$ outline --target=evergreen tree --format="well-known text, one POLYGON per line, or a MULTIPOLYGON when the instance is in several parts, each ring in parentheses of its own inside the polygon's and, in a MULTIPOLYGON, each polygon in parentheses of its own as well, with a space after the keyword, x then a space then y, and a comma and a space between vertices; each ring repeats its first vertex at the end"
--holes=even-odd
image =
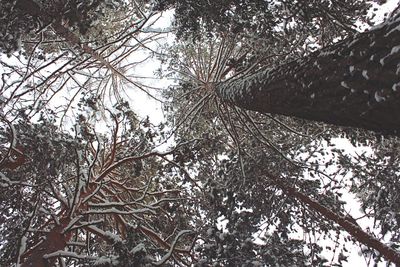
POLYGON ((176 0, 140 1, 42 1, 19 0, 4 2, 0 20, 1 50, 12 58, 1 58, 0 115, 0 185, 3 193, 0 199, 0 266, 175 266, 342 266, 350 254, 349 247, 352 240, 361 246, 363 255, 373 261, 400 264, 398 230, 398 179, 398 138, 376 137, 357 127, 396 135, 399 125, 397 115, 398 16, 393 15, 384 24, 364 33, 357 33, 355 22, 369 22, 366 12, 371 6, 364 1, 205 1, 176 0), (147 89, 134 79, 136 63, 144 60, 131 58, 142 48, 168 63, 168 74, 178 82, 162 92, 167 123, 154 126, 148 118, 138 119, 120 92, 133 86, 151 95, 147 89), (179 39, 171 46, 164 45, 163 54, 153 47, 162 32, 151 28, 156 10, 164 10, 175 7, 175 29, 179 39), (369 147, 371 153, 350 155, 334 146, 337 136, 346 137, 355 145, 369 147), (361 204, 361 218, 348 213, 345 198, 350 191, 361 204), (365 218, 374 223, 370 229, 357 225, 365 218), (344 129, 318 123, 318 121, 352 127, 344 129), (320 239, 332 241, 325 245, 320 239))
POLYGON ((358 127, 386 134, 397 134, 400 127, 398 116, 399 99, 398 92, 399 82, 398 63, 400 43, 397 32, 400 17, 394 14, 383 24, 363 33, 355 32, 355 21, 369 21, 365 11, 371 6, 364 1, 310 1, 306 4, 300 1, 281 1, 277 3, 273 1, 221 1, 215 9, 209 1, 196 1, 196 5, 189 1, 166 1, 158 0, 158 8, 163 9, 171 6, 176 8, 176 25, 179 33, 186 33, 186 38, 191 35, 204 37, 208 32, 217 35, 231 33, 243 47, 252 46, 252 51, 247 53, 246 57, 233 59, 231 63, 238 70, 245 60, 252 64, 256 64, 257 71, 244 74, 240 73, 228 82, 219 79, 214 85, 216 93, 222 100, 246 109, 307 119, 343 126, 358 127), (264 56, 270 60, 263 60, 264 56))

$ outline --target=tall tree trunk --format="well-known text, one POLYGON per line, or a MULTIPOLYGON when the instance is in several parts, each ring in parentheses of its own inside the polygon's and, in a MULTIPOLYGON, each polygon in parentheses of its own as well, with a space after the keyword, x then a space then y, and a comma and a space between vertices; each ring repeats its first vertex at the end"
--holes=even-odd
POLYGON ((317 212, 323 216, 327 219, 339 225, 360 243, 379 252, 383 257, 392 262, 396 264, 396 266, 400 266, 400 252, 397 251, 381 242, 364 231, 359 226, 348 220, 343 216, 334 212, 328 208, 320 204, 306 195, 300 192, 293 187, 286 184, 283 179, 277 177, 270 173, 267 173, 267 177, 272 183, 285 192, 288 196, 293 197, 305 204, 311 209, 317 212))
POLYGON ((332 46, 316 52, 308 56, 274 68, 267 68, 251 75, 234 79, 216 85, 216 93, 223 100, 243 108, 256 111, 291 116, 311 120, 324 122, 336 125, 362 128, 386 134, 400 135, 400 14, 389 21, 367 32, 356 34, 332 46))

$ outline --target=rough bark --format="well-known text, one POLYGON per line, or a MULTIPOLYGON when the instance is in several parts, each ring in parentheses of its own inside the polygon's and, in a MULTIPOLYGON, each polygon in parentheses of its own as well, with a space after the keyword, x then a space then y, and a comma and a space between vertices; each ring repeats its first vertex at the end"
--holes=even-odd
POLYGON ((400 135, 400 15, 391 20, 364 33, 358 33, 332 46, 312 54, 307 57, 273 68, 267 68, 251 75, 234 79, 216 85, 216 93, 223 100, 245 109, 268 113, 285 115, 337 125, 362 128, 386 134, 400 135))
POLYGON ((376 250, 388 260, 396 264, 396 266, 400 266, 400 252, 397 251, 381 242, 377 239, 371 236, 361 228, 359 226, 348 220, 344 217, 334 212, 328 208, 320 204, 306 195, 296 190, 295 188, 285 184, 283 180, 277 177, 272 174, 267 174, 270 181, 277 186, 282 190, 288 195, 295 198, 301 202, 305 204, 311 209, 319 213, 327 219, 339 225, 346 231, 355 239, 359 242, 368 247, 376 250))

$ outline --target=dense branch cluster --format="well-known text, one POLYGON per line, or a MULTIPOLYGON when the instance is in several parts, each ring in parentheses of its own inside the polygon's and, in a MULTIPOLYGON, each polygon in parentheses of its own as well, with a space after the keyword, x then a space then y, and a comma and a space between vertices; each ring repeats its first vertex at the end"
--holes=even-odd
POLYGON ((20 50, 23 39, 30 35, 37 35, 52 24, 53 21, 61 21, 70 27, 78 30, 80 34, 85 34, 93 26, 92 23, 104 14, 103 9, 116 8, 122 4, 118 1, 105 1, 101 0, 91 1, 62 0, 58 1, 51 1, 51 4, 47 1, 16 0, 14 1, 0 1, 2 7, 0 17, 0 34, 1 38, 0 47, 0 51, 9 55, 13 52, 20 50))

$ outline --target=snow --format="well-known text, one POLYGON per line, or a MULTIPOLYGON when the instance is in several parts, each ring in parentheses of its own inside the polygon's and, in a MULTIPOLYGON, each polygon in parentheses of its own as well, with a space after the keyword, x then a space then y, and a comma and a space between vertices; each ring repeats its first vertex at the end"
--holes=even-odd
POLYGON ((144 213, 148 212, 154 214, 152 215, 156 215, 156 212, 152 210, 147 208, 137 209, 132 209, 128 211, 120 210, 119 210, 115 208, 109 208, 111 209, 98 210, 94 209, 84 212, 84 214, 113 214, 130 215, 138 213, 144 213))
POLYGON ((379 61, 382 66, 384 66, 385 62, 385 60, 387 57, 386 56, 382 58, 381 57, 380 61, 379 61))
POLYGON ((341 84, 341 86, 345 88, 350 89, 350 88, 345 81, 342 81, 341 84))
POLYGON ((362 76, 367 80, 369 80, 369 78, 367 70, 363 70, 362 72, 362 76))
POLYGON ((0 187, 8 187, 12 185, 23 185, 32 186, 28 183, 18 181, 14 181, 5 176, 4 174, 0 172, 0 187))
POLYGON ((11 180, 2 173, 0 173, 0 187, 7 187, 11 185, 11 180))
POLYGON ((81 219, 84 217, 81 215, 79 216, 78 216, 72 219, 66 227, 64 228, 63 232, 66 232, 67 231, 75 224, 81 219))
POLYGON ((18 258, 18 262, 17 267, 19 266, 19 264, 20 256, 26 251, 26 247, 27 239, 26 235, 23 235, 21 239, 20 244, 18 258))
MULTIPOLYGON (((102 257, 97 259, 95 263, 99 264, 112 263, 117 264, 113 260, 113 258, 107 257, 102 257)), ((398 83, 393 85, 392 89, 395 91, 400 88, 400 83, 398 83)), ((380 99, 384 98, 379 96, 376 91, 375 96, 375 98, 377 102, 381 102, 377 100, 377 95, 380 99)), ((140 244, 133 249, 141 249, 143 245, 144 244, 140 244)), ((399 30, 400 32, 400 26, 395 27, 392 31, 397 30, 395 31, 399 30)), ((393 50, 395 47, 392 50, 392 53, 396 53, 398 52, 400 48, 397 48, 397 50, 393 50)), ((354 66, 350 66, 350 72, 354 71, 354 66)), ((343 82, 346 86, 341 85, 346 88, 350 89, 345 82, 343 82)), ((230 92, 229 88, 227 88, 223 91, 230 92)), ((315 95, 314 92, 311 96, 312 100, 315 96, 315 95)), ((7 180, 8 184, 10 184, 10 180, 4 176, 7 180)), ((113 235, 113 238, 116 238, 114 234, 107 232, 111 235, 113 235)), ((370 93, 366 90, 363 92, 367 94, 370 93)), ((1 175, 0 184, 1 186, 1 180, 4 178, 1 175)), ((240 92, 242 93, 242 94, 246 92, 244 90, 240 92)), ((207 232, 212 231, 210 227, 207 232)), ((258 262, 261 265, 256 265, 258 266, 262 266, 262 264, 258 262)), ((362 76, 366 77, 364 75, 364 70, 362 76)), ((371 56, 371 61, 373 58, 373 56, 371 56)), ((366 71, 365 75, 368 76, 366 71)), ((316 67, 319 67, 318 63, 316 67)), ((353 92, 353 89, 350 90, 353 92)), ((342 99, 345 100, 345 97, 342 99)), ((211 235, 212 232, 209 234, 211 235)), ((255 264, 255 262, 252 263, 255 264)))
POLYGON ((93 262, 93 266, 112 266, 118 266, 119 264, 118 257, 116 256, 111 256, 105 257, 107 256, 103 256, 97 259, 93 262))
POLYGON ((139 252, 144 251, 146 250, 145 245, 142 243, 141 243, 137 245, 129 252, 132 253, 134 255, 139 252))
POLYGON ((76 254, 76 253, 68 251, 59 250, 57 251, 52 253, 46 254, 42 257, 46 259, 54 257, 66 257, 78 259, 94 260, 97 259, 97 258, 90 256, 76 254))
POLYGON ((392 55, 398 53, 400 50, 400 45, 393 47, 390 54, 392 55))
POLYGON ((104 236, 110 239, 112 242, 117 243, 122 242, 122 240, 119 236, 108 231, 104 231, 96 226, 91 225, 87 227, 89 228, 100 235, 100 236, 104 236))
POLYGON ((400 82, 398 83, 393 84, 392 89, 395 93, 396 92, 399 90, 397 89, 400 89, 400 82))
POLYGON ((382 102, 386 100, 385 97, 380 96, 377 90, 374 95, 374 97, 377 103, 378 101, 378 103, 381 102, 382 102))
POLYGON ((104 232, 105 236, 106 236, 115 242, 115 243, 122 242, 122 239, 117 235, 109 231, 106 231, 104 232))
POLYGON ((160 266, 164 265, 165 262, 171 257, 175 247, 176 247, 177 243, 181 236, 192 233, 192 231, 190 230, 181 230, 176 236, 169 250, 159 261, 155 262, 153 262, 153 265, 160 266))

